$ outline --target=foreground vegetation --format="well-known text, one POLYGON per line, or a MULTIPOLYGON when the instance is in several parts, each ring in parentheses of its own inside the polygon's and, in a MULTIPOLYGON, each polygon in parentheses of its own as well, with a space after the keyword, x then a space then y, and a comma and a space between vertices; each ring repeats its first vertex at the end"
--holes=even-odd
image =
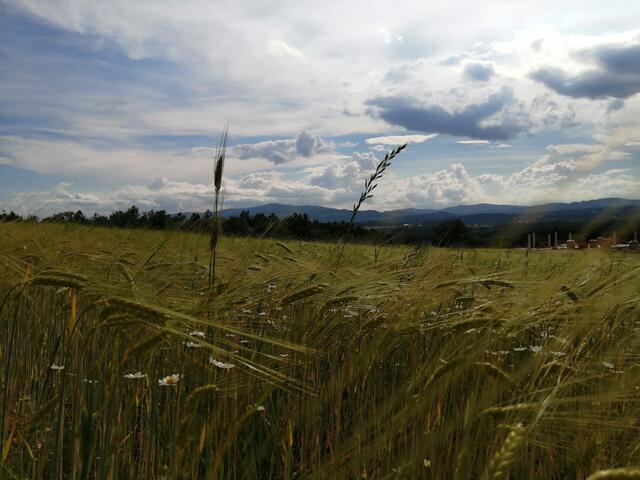
POLYGON ((614 478, 640 478, 632 466, 640 464, 640 281, 640 255, 589 251, 468 250, 347 245, 338 245, 223 237, 218 244, 217 271, 213 289, 208 285, 209 239, 202 235, 171 231, 126 230, 24 222, 0 224, 0 428, 2 455, 0 478, 144 479, 239 478, 457 478, 585 478, 601 469, 626 468, 614 478))

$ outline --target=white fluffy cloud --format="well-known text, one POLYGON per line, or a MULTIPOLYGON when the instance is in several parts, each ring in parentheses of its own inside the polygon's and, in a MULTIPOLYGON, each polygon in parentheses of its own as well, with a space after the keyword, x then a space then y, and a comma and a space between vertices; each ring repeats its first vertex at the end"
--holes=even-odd
MULTIPOLYGON (((547 149, 548 153, 524 168, 509 174, 471 174, 463 163, 453 163, 447 168, 405 178, 398 177, 391 168, 380 182, 375 196, 367 202, 367 207, 384 210, 409 207, 437 208, 470 203, 530 204, 554 201, 575 201, 610 195, 625 197, 637 197, 640 193, 640 184, 629 168, 616 168, 599 171, 585 171, 581 166, 582 154, 595 155, 603 145, 551 145, 547 149)), ((325 165, 301 168, 289 173, 272 170, 253 172, 234 178, 225 178, 223 183, 225 206, 247 206, 274 202, 292 204, 315 204, 348 207, 359 194, 364 180, 368 177, 378 160, 372 153, 356 153, 350 157, 334 160, 325 165)), ((83 209, 87 214, 95 211, 104 212, 126 208, 134 203, 143 210, 162 208, 170 212, 187 211, 203 211, 211 207, 212 187, 207 184, 176 181, 161 177, 145 185, 130 185, 105 194, 76 192, 76 188, 68 183, 62 183, 50 192, 26 192, 15 197, 13 203, 21 206, 21 213, 34 212, 44 214, 67 209, 83 209)))

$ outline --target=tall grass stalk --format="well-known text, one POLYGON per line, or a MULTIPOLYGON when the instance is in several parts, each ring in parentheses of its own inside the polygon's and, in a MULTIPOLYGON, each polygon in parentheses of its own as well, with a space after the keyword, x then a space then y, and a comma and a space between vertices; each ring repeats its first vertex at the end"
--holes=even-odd
POLYGON ((387 168, 391 165, 391 161, 403 150, 406 148, 407 144, 402 144, 393 149, 385 154, 384 158, 377 164, 375 169, 365 181, 363 190, 357 202, 353 204, 352 213, 348 225, 347 231, 341 245, 337 260, 336 261, 334 271, 337 271, 343 256, 347 240, 349 235, 352 231, 356 217, 363 203, 368 199, 373 197, 373 191, 378 187, 378 182, 383 176, 387 168))
POLYGON ((216 267, 216 253, 218 244, 222 231, 222 222, 220 216, 222 180, 226 154, 228 137, 228 123, 222 134, 213 162, 214 207, 210 235, 210 258, 208 284, 209 292, 210 296, 215 283, 216 267))

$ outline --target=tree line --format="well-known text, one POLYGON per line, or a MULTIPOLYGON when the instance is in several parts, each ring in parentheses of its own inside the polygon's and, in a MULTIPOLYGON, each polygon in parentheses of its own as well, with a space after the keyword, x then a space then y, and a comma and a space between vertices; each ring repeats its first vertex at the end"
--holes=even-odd
MULTIPOLYGON (((247 211, 242 211, 239 215, 223 218, 222 223, 223 232, 228 235, 266 237, 286 239, 325 240, 335 240, 348 234, 351 239, 375 242, 383 239, 383 235, 374 229, 356 225, 349 228, 348 222, 320 222, 312 219, 306 214, 295 213, 282 219, 274 214, 266 215, 260 213, 252 215, 247 211)), ((160 230, 178 230, 204 233, 210 231, 214 217, 212 212, 183 214, 185 213, 169 214, 164 210, 150 210, 142 213, 135 205, 125 210, 117 210, 108 215, 95 214, 87 217, 81 210, 60 212, 43 218, 32 216, 24 218, 14 212, 1 212, 0 221, 25 221, 64 224, 78 224, 102 227, 137 228, 160 230)))
MULTIPOLYGON (((260 213, 253 215, 243 210, 239 215, 222 218, 223 233, 227 235, 327 241, 335 241, 339 239, 376 244, 427 244, 452 247, 523 247, 527 245, 528 232, 536 232, 538 236, 538 246, 546 246, 549 235, 554 238, 557 231, 560 242, 566 241, 570 232, 579 241, 611 234, 612 230, 617 230, 619 240, 628 237, 640 222, 640 218, 634 219, 610 217, 593 220, 568 220, 540 221, 526 224, 512 223, 484 226, 469 226, 459 219, 408 226, 383 226, 369 227, 358 224, 351 226, 346 222, 321 222, 312 219, 306 214, 295 213, 285 218, 260 213)), ((19 221, 88 225, 102 227, 135 228, 162 230, 173 230, 209 233, 214 219, 213 212, 168 214, 165 210, 150 210, 142 213, 135 205, 125 210, 117 210, 108 215, 95 214, 87 217, 81 210, 60 212, 44 218, 33 216, 23 217, 13 212, 0 211, 0 222, 19 221)))

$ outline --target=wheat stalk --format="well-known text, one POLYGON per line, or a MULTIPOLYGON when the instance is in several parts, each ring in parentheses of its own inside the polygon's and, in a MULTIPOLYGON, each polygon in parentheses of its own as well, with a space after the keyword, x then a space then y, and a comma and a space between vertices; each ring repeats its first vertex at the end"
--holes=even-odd
POLYGON ((407 144, 402 144, 393 149, 385 154, 384 158, 379 162, 374 170, 364 184, 364 188, 357 202, 353 206, 352 212, 346 232, 345 239, 342 243, 341 247, 335 267, 334 272, 336 272, 341 261, 346 243, 346 236, 352 231, 356 216, 360 208, 365 201, 373 196, 373 191, 377 188, 378 184, 377 182, 382 178, 385 171, 391 164, 391 160, 397 156, 400 152, 406 148, 407 144))
POLYGON ((496 480, 506 479, 510 468, 515 458, 516 454, 524 439, 527 429, 521 423, 517 423, 513 428, 505 440, 501 448, 496 454, 491 461, 488 468, 489 476, 487 477, 496 480))
POLYGON ((636 467, 630 467, 626 468, 620 468, 604 470, 599 471, 589 476, 586 480, 636 480, 640 479, 640 468, 636 467))
POLYGON ((397 147, 386 154, 382 161, 379 162, 374 171, 366 181, 365 180, 364 188, 357 203, 353 205, 352 214, 349 223, 349 229, 351 229, 355 220, 357 214, 363 202, 369 198, 373 197, 373 192, 378 185, 377 181, 382 177, 385 171, 391 164, 391 160, 401 152, 408 144, 404 144, 397 147))
POLYGON ((209 277, 208 282, 209 290, 210 295, 215 282, 216 256, 217 245, 222 230, 222 226, 220 216, 220 206, 222 179, 225 161, 228 137, 228 123, 222 133, 220 142, 215 155, 213 167, 214 199, 214 216, 212 222, 210 234, 210 254, 209 277))

